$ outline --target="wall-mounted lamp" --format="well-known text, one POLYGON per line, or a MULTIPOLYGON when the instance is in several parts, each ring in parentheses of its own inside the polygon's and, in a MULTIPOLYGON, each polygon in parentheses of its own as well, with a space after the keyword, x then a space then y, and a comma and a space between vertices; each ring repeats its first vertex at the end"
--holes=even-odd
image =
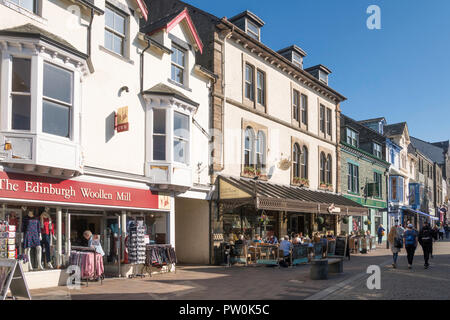
POLYGON ((120 88, 119 91, 119 96, 121 95, 124 90, 126 92, 129 93, 129 88, 126 86, 124 86, 120 88))
POLYGON ((5 141, 4 150, 11 150, 12 148, 12 146, 11 141, 7 140, 5 141))

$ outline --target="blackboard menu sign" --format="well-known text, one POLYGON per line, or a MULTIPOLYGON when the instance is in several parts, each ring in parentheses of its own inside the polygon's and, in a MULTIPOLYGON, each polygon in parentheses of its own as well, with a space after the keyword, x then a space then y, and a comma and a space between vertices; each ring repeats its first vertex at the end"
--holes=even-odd
POLYGON ((295 265, 308 262, 308 245, 295 244, 294 246, 293 244, 292 255, 292 264, 295 265))
POLYGON ((335 254, 336 245, 336 241, 334 240, 329 240, 328 242, 327 251, 327 255, 330 256, 334 256, 335 254))
POLYGON ((345 257, 346 253, 347 242, 347 238, 345 237, 337 237, 335 243, 335 251, 334 255, 340 257, 345 257))

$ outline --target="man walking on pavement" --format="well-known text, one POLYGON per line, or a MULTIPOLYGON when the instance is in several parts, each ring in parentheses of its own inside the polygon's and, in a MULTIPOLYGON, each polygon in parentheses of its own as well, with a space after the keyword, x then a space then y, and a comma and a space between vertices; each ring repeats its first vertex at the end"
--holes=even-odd
POLYGON ((425 222, 423 227, 420 231, 419 233, 418 240, 423 249, 425 264, 425 269, 428 269, 429 265, 429 262, 428 264, 430 254, 432 251, 433 242, 432 235, 432 231, 430 226, 428 222, 425 222))
POLYGON ((415 252, 417 245, 417 232, 413 229, 413 225, 412 224, 408 224, 407 229, 404 234, 405 244, 405 248, 407 252, 408 268, 410 269, 412 268, 413 260, 415 252))

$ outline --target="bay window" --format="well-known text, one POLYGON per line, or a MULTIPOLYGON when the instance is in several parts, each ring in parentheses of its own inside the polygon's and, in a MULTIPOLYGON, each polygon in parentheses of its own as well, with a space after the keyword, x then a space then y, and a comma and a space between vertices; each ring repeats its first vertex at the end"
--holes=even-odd
POLYGON ((166 160, 166 109, 154 109, 153 112, 153 160, 162 161, 166 160))
POLYGON ((73 104, 73 73, 57 66, 44 62, 43 89, 43 104, 42 127, 43 132, 63 137, 70 138, 71 122, 71 112, 73 104))
POLYGON ((173 135, 174 139, 174 146, 173 144, 174 152, 174 161, 180 163, 189 164, 189 156, 188 158, 189 150, 189 137, 190 133, 189 128, 189 116, 178 112, 174 112, 174 131, 173 135))
POLYGON ((16 130, 30 130, 31 116, 31 59, 15 58, 12 59, 12 90, 11 94, 12 102, 12 107, 11 111, 12 115, 11 120, 11 129, 16 130))
POLYGON ((8 0, 13 3, 27 10, 36 14, 38 13, 38 11, 37 4, 38 6, 37 0, 8 0))

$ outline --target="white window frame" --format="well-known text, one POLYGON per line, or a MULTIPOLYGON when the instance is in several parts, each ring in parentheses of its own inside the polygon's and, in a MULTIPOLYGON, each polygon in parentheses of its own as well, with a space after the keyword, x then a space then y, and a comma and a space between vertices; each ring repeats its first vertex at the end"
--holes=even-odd
POLYGON ((256 40, 259 41, 260 41, 260 29, 257 25, 250 21, 248 20, 250 19, 245 19, 246 21, 246 33, 256 40), (258 30, 258 33, 256 33, 249 28, 249 25, 253 26, 254 28, 258 30))
POLYGON ((346 138, 347 138, 346 142, 354 147, 359 148, 359 133, 356 131, 352 129, 348 128, 346 128, 346 138), (351 135, 348 134, 351 133, 351 135), (350 138, 350 142, 349 140, 350 138))
POLYGON ((331 136, 332 134, 332 118, 333 113, 331 108, 326 108, 326 131, 327 135, 331 136))
POLYGON ((256 67, 248 63, 245 63, 244 72, 245 72, 244 77, 244 82, 245 86, 244 89, 244 93, 245 99, 246 99, 253 102, 255 101, 255 73, 256 67), (247 79, 247 69, 251 70, 250 75, 251 80, 247 79), (249 90, 246 89, 248 88, 249 90))
POLYGON ((301 101, 300 103, 301 96, 300 92, 298 90, 294 89, 293 90, 292 96, 293 114, 293 119, 300 123, 301 118, 300 117, 300 109, 301 101))
POLYGON ((256 102, 260 105, 265 106, 266 104, 266 73, 259 69, 257 69, 256 74, 256 84, 255 82, 256 88, 256 102), (262 78, 262 84, 259 83, 260 78, 259 78, 261 74, 262 78))
POLYGON ((301 123, 307 126, 308 124, 308 96, 304 94, 301 93, 299 98, 300 108, 300 113, 299 117, 301 118, 301 123), (304 101, 303 98, 303 96, 304 97, 304 101), (304 104, 303 101, 305 102, 304 104))
POLYGON ((175 129, 173 124, 172 134, 173 136, 172 140, 174 150, 175 148, 175 142, 177 141, 184 142, 186 146, 185 153, 187 154, 185 155, 186 161, 184 162, 176 161, 175 158, 174 153, 173 151, 172 159, 174 163, 179 163, 184 164, 188 166, 190 165, 190 146, 191 124, 191 119, 190 115, 176 110, 174 110, 173 113, 173 117, 171 120, 174 124, 175 120, 175 114, 179 114, 187 118, 188 129, 188 133, 187 137, 188 138, 175 135, 175 129))
POLYGON ((373 154, 377 157, 381 159, 382 157, 382 145, 378 144, 380 143, 373 142, 373 154))
POLYGON ((105 10, 105 32, 104 47, 108 50, 114 53, 124 57, 126 56, 127 34, 128 16, 122 13, 116 8, 111 5, 107 4, 106 3, 105 10), (115 15, 117 15, 123 18, 124 20, 124 32, 123 34, 116 30, 106 25, 106 10, 112 11, 113 15, 113 20, 115 25, 115 15), (114 51, 114 48, 108 48, 106 42, 106 32, 108 32, 122 39, 121 52, 121 53, 114 51))
POLYGON ((294 51, 292 51, 292 60, 293 64, 299 66, 297 67, 303 68, 303 60, 301 56, 301 55, 294 51))
POLYGON ((32 102, 32 95, 35 95, 36 93, 33 87, 33 81, 32 77, 33 69, 33 62, 31 58, 32 57, 11 56, 11 76, 9 80, 11 83, 11 90, 10 95, 11 99, 10 118, 11 118, 8 125, 9 130, 17 132, 30 132, 32 127, 32 107, 33 109, 32 102), (29 97, 30 112, 29 117, 29 129, 13 129, 13 97, 19 97, 24 96, 29 97), (29 92, 13 91, 12 83, 13 77, 14 63, 14 59, 28 60, 30 66, 29 71, 30 85, 29 83, 30 88, 29 92))
POLYGON ((186 74, 187 54, 187 50, 186 50, 179 46, 175 44, 172 44, 172 51, 173 51, 172 55, 175 54, 175 50, 182 53, 183 55, 183 65, 178 64, 178 63, 173 61, 171 56, 171 71, 170 79, 179 84, 185 86, 186 84, 186 74), (172 77, 172 72, 173 68, 175 68, 181 70, 182 74, 181 78, 181 82, 178 81, 172 77))
POLYGON ((152 160, 156 162, 157 161, 166 162, 168 158, 167 141, 168 132, 167 131, 168 127, 167 124, 167 120, 169 116, 169 111, 165 108, 153 108, 152 113, 152 133, 151 131, 152 139, 152 151, 151 149, 152 154, 151 156, 152 160), (164 111, 165 115, 164 119, 165 123, 164 125, 165 129, 165 133, 155 133, 155 128, 154 124, 155 118, 155 110, 162 111, 164 111), (164 137, 164 159, 155 159, 155 149, 154 138, 155 136, 160 137, 164 137))
POLYGON ((22 5, 23 0, 5 0, 15 5, 28 12, 32 13, 36 15, 39 15, 39 7, 40 3, 38 2, 41 0, 33 0, 33 10, 30 10, 22 5))

